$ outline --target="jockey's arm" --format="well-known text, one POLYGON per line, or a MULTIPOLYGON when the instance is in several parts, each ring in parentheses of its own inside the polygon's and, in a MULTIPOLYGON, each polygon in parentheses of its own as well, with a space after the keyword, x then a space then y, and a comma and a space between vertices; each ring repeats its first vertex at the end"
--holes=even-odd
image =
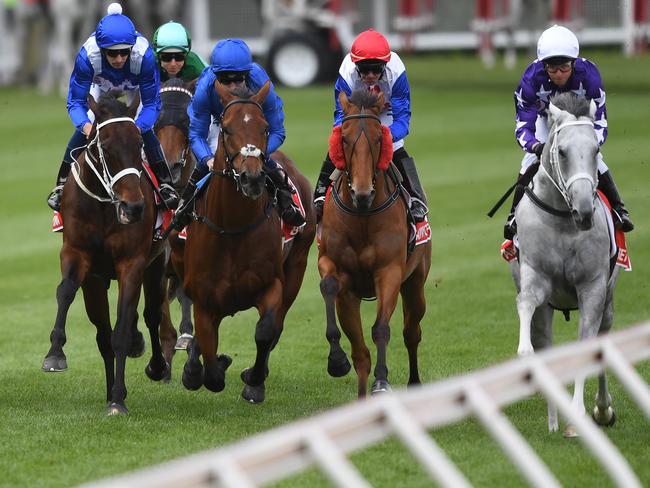
POLYGON ((211 71, 207 70, 201 76, 197 83, 195 93, 188 107, 187 111, 190 118, 189 131, 189 138, 192 150, 200 167, 206 165, 208 161, 213 155, 207 140, 208 138, 212 114, 209 93, 214 90, 213 85, 215 78, 211 71))
POLYGON ((334 119, 333 126, 335 127, 341 124, 343 119, 343 111, 339 100, 339 96, 341 92, 345 93, 348 98, 351 94, 351 89, 350 87, 343 77, 339 74, 334 87, 334 102, 335 100, 334 119))
POLYGON ((588 72, 587 98, 593 100, 596 105, 596 110, 594 118, 594 126, 599 144, 603 145, 607 138, 608 132, 608 128, 606 108, 606 95, 603 83, 599 72, 595 65, 590 64, 590 69, 588 72))
POLYGON ((267 143, 266 154, 269 156, 281 146, 285 139, 286 135, 284 124, 284 119, 283 104, 281 99, 275 92, 272 85, 269 93, 263 105, 264 113, 266 119, 269 126, 269 134, 267 143))
POLYGON ((142 108, 136 120, 136 124, 143 133, 152 129, 157 119, 161 109, 159 69, 152 51, 148 49, 144 57, 142 64, 141 73, 139 79, 139 89, 141 98, 142 108))
POLYGON ((515 136, 520 146, 526 151, 530 153, 534 153, 533 146, 539 142, 535 135, 536 131, 536 123, 538 115, 536 105, 537 99, 534 90, 524 84, 523 79, 514 94, 514 98, 516 115, 516 121, 515 136))
POLYGON ((395 142, 405 138, 409 132, 410 119, 411 115, 410 102, 410 89, 405 70, 397 79, 392 88, 391 101, 390 99, 393 120, 390 129, 393 141, 395 142))
POLYGON ((85 124, 92 124, 87 114, 88 110, 87 98, 89 94, 94 74, 94 70, 82 47, 76 59, 74 68, 70 78, 69 89, 67 103, 67 109, 73 124, 78 130, 83 131, 85 124))

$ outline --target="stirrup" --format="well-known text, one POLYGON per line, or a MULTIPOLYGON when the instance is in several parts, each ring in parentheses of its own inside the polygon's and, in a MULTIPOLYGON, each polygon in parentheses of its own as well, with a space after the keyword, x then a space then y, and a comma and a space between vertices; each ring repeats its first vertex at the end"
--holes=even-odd
POLYGON ((163 205, 168 209, 175 209, 179 202, 179 198, 178 194, 174 188, 170 185, 166 183, 161 183, 159 186, 159 192, 160 196, 163 201, 163 205))
POLYGON ((631 220, 627 211, 624 207, 620 206, 613 209, 615 214, 615 227, 621 230, 625 233, 632 231, 634 229, 634 225, 631 220))
POLYGON ((416 198, 412 198, 411 203, 410 210, 413 217, 416 222, 421 222, 425 220, 425 218, 429 211, 426 205, 420 200, 416 198))
POLYGON ((60 211, 60 208, 63 191, 63 185, 57 185, 50 193, 47 199, 47 203, 50 208, 55 211, 60 211))
POLYGON ((512 240, 517 232, 517 226, 516 221, 514 217, 514 214, 510 214, 507 219, 506 223, 504 226, 504 238, 512 240))

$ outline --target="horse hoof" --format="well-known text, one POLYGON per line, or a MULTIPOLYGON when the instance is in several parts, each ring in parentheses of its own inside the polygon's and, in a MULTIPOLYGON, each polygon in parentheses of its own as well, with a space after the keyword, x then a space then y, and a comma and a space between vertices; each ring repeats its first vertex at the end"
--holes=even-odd
MULTIPOLYGON (((240 376, 242 381, 247 385, 250 386, 255 387, 261 385, 263 385, 264 380, 257 382, 252 379, 253 372, 253 368, 251 367, 252 368, 247 368, 242 371, 240 376)), ((266 376, 268 376, 268 372, 266 372, 266 376)))
POLYGON ((392 389, 389 384, 388 381, 382 380, 375 380, 371 388, 371 395, 386 393, 388 393, 392 391, 392 389))
POLYGON ((602 426, 611 427, 615 424, 616 420, 616 416, 615 412, 611 406, 604 410, 604 411, 599 409, 598 406, 595 406, 592 413, 592 418, 598 425, 602 426))
POLYGON ((111 402, 107 407, 107 415, 109 416, 124 415, 128 414, 128 410, 125 405, 117 404, 119 403, 111 402))
POLYGON ((563 437, 568 438, 576 438, 580 436, 575 428, 575 427, 569 424, 565 428, 563 432, 563 437))
POLYGON ((192 334, 184 333, 177 339, 174 349, 177 350, 187 350, 189 345, 193 338, 192 334))
POLYGON ((345 353, 341 351, 341 354, 330 354, 328 357, 328 363, 327 370, 329 375, 333 377, 342 377, 348 374, 351 368, 351 365, 345 353))
POLYGON ((153 366, 151 360, 145 368, 145 373, 151 380, 155 381, 159 381, 165 378, 166 376, 171 377, 171 370, 169 364, 165 361, 163 368, 157 368, 153 366))
POLYGON ((224 372, 227 370, 232 363, 232 358, 227 355, 223 354, 221 355, 217 355, 217 361, 222 365, 224 372))
POLYGON ((45 372, 60 372, 64 371, 68 369, 66 357, 56 357, 52 356, 45 358, 43 363, 42 370, 45 372))
POLYGON ((263 382, 261 385, 255 386, 245 385, 242 391, 241 396, 248 402, 254 404, 258 404, 263 402, 265 398, 265 386, 263 382))
POLYGON ((145 344, 143 336, 141 332, 137 331, 133 334, 132 340, 129 351, 128 350, 127 356, 132 358, 136 358, 142 356, 145 350, 145 344))
POLYGON ((193 372, 186 362, 183 372, 182 378, 182 382, 185 388, 189 390, 194 391, 198 390, 203 384, 203 367, 193 372))

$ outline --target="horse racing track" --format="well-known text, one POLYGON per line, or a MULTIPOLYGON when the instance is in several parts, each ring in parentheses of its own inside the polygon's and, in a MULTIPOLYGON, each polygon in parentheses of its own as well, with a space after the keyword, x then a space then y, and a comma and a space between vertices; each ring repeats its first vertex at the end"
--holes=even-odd
MULTIPOLYGON (((335 380, 326 373, 328 346, 325 336, 325 313, 313 247, 302 289, 286 319, 283 336, 271 357, 267 388, 273 392, 262 405, 250 405, 241 399, 239 372, 254 361, 254 310, 225 319, 220 330, 220 350, 234 358, 222 393, 186 391, 179 380, 185 352, 177 355, 170 385, 153 383, 143 374, 150 350, 140 358, 127 360, 128 416, 107 418, 103 406, 105 391, 102 362, 95 343, 95 328, 88 322, 80 297, 73 304, 68 315, 66 352, 69 370, 49 375, 40 371, 56 310, 55 290, 60 278, 59 264, 60 236, 49 232, 51 214, 44 203, 72 127, 61 99, 13 89, 0 91, 2 114, 0 121, 0 196, 4 230, 0 237, 0 260, 2 267, 0 356, 1 465, 3 486, 68 486, 133 470, 228 443, 356 399, 354 373, 335 380)), ((433 249, 432 266, 425 288, 427 306, 419 355, 422 382, 436 381, 512 358, 516 353, 518 333, 515 293, 506 263, 499 256, 504 209, 492 221, 484 215, 515 177, 521 156, 514 139, 513 91, 523 66, 514 71, 484 71, 476 60, 458 55, 405 58, 412 87, 413 117, 407 148, 416 161, 432 207, 433 249)), ((614 331, 649 318, 648 292, 650 253, 650 194, 645 187, 650 178, 647 108, 650 102, 647 85, 650 69, 646 59, 623 59, 614 52, 587 53, 601 68, 607 91, 609 138, 603 149, 637 227, 627 238, 634 272, 620 274, 615 301, 614 331)), ((580 443, 547 432, 545 399, 537 396, 507 408, 506 414, 565 486, 609 486, 605 472, 580 443)), ((331 132, 332 87, 324 86, 295 91, 279 89, 286 111, 287 141, 283 147, 313 184, 331 132)), ((432 436, 475 486, 520 486, 526 482, 474 419, 435 431, 432 436)), ((616 379, 609 384, 619 422, 605 433, 626 457, 644 485, 650 484, 650 468, 647 462, 650 433, 646 420, 616 379)), ((391 439, 355 454, 351 460, 374 486, 428 486, 430 481, 397 441, 391 439)), ((402 314, 398 308, 391 321, 392 336, 386 353, 392 387, 403 387, 408 379, 407 357, 401 336, 402 314)), ((555 343, 576 339, 577 319, 574 313, 569 323, 556 316, 555 343)), ((311 471, 283 482, 282 486, 329 486, 322 474, 311 471)), ((375 315, 373 302, 361 306, 366 338, 375 315)), ((585 404, 591 404, 597 385, 590 379, 585 386, 585 404)), ((115 310, 116 284, 110 290, 111 310, 115 310)), ((647 382, 650 376, 647 363, 638 369, 647 382)), ((349 344, 345 338, 340 344, 349 352, 349 344)))

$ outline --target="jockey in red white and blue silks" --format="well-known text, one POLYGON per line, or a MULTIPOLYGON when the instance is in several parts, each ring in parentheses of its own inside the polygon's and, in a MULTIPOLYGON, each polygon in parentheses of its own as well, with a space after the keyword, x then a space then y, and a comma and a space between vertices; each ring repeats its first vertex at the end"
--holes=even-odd
MULTIPOLYGON (((593 62, 579 56, 579 43, 576 35, 564 26, 554 25, 543 32, 538 41, 537 48, 537 59, 527 67, 514 93, 516 120, 515 135, 517 141, 526 153, 522 159, 519 180, 520 185, 515 192, 512 208, 504 229, 504 237, 511 240, 516 232, 514 213, 517 205, 524 193, 524 187, 530 183, 538 168, 538 162, 549 134, 547 111, 552 96, 561 93, 570 92, 595 102, 594 128, 599 145, 604 144, 608 133, 608 127, 606 111, 606 94, 599 70, 593 62)), ((618 215, 618 226, 627 232, 633 229, 633 224, 619 194, 610 172, 603 159, 602 152, 597 153, 599 180, 598 187, 607 197, 618 215)))
MULTIPOLYGON (((197 164, 183 193, 172 225, 179 229, 188 223, 187 218, 188 203, 192 203, 196 188, 203 186, 204 178, 212 168, 216 146, 211 147, 209 139, 212 120, 220 120, 224 108, 215 87, 215 81, 230 89, 246 89, 255 94, 269 81, 269 77, 262 67, 253 62, 250 49, 242 39, 225 39, 218 42, 211 53, 210 66, 204 69, 196 84, 195 93, 188 107, 188 114, 190 118, 189 139, 197 164)), ((294 226, 302 226, 305 222, 303 216, 293 202, 291 189, 287 184, 284 169, 269 156, 284 143, 285 135, 283 103, 271 83, 268 94, 262 104, 263 114, 269 126, 267 148, 259 148, 265 153, 264 164, 265 172, 278 190, 278 204, 281 218, 287 223, 294 226)))
MULTIPOLYGON (((426 195, 419 180, 414 160, 409 156, 404 147, 404 139, 408 135, 411 115, 410 89, 405 66, 399 56, 391 50, 387 40, 382 34, 372 29, 368 29, 357 36, 351 47, 351 51, 345 57, 339 69, 339 74, 334 87, 335 108, 334 113, 334 128, 342 123, 343 114, 338 95, 343 92, 349 97, 354 90, 367 89, 376 93, 383 92, 385 104, 380 114, 381 124, 389 128, 393 143, 393 160, 403 177, 403 182, 411 197, 410 204, 411 213, 417 222, 423 221, 428 211, 426 204, 426 195)), ((328 150, 321 169, 314 193, 314 201, 318 221, 322 216, 325 197, 329 183, 329 179, 335 168, 328 150)))
POLYGON ((57 181, 57 186, 48 200, 48 204, 56 210, 60 203, 63 185, 68 175, 72 161, 71 152, 76 148, 85 146, 95 115, 89 110, 87 98, 90 93, 97 102, 102 93, 118 90, 126 93, 129 104, 139 92, 141 107, 135 121, 142 135, 147 158, 161 185, 161 193, 166 203, 176 205, 177 197, 171 185, 171 176, 159 142, 152 129, 161 109, 159 72, 154 54, 148 42, 135 28, 131 20, 123 14, 119 4, 114 3, 109 6, 107 15, 100 20, 95 31, 85 42, 78 53, 70 80, 67 106, 69 115, 76 129, 67 146, 57 181))

